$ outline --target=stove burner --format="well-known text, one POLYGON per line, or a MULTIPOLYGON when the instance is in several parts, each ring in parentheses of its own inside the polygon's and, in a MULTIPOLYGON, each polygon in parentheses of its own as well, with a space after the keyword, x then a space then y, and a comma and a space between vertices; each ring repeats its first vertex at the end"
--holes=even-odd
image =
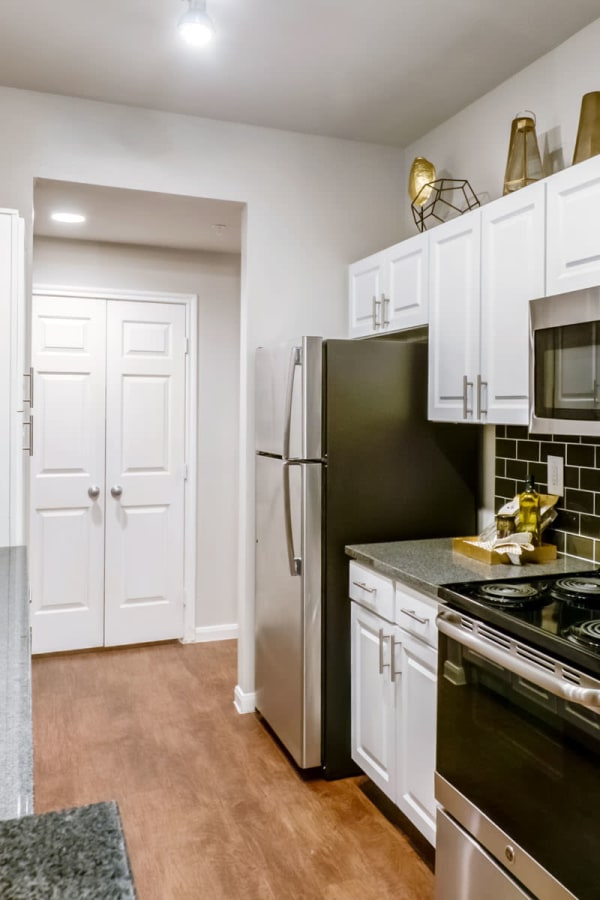
POLYGON ((528 606, 534 603, 538 603, 542 597, 539 590, 531 584, 523 583, 498 582, 496 583, 486 583, 478 586, 477 593, 480 598, 491 605, 507 608, 516 608, 528 606))
POLYGON ((563 634, 568 640, 572 642, 590 649, 596 650, 600 649, 600 619, 594 619, 570 626, 563 634))
POLYGON ((559 578, 555 583, 556 588, 564 591, 568 593, 575 593, 589 595, 593 594, 600 597, 600 579, 596 578, 589 578, 578 576, 559 578))
POLYGON ((600 579, 596 577, 575 576, 556 579, 551 588, 551 593, 554 598, 570 605, 582 608, 600 608, 600 579))

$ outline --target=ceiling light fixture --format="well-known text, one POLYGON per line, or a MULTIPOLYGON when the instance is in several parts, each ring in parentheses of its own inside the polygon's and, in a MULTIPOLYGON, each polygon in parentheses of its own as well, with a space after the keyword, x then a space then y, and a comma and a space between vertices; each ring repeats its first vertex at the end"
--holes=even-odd
POLYGON ((212 21, 208 15, 206 8, 206 0, 184 0, 189 3, 189 10, 183 14, 179 20, 178 27, 179 32, 185 41, 192 46, 199 47, 206 45, 214 36, 215 30, 212 21))
POLYGON ((51 219, 56 222, 68 224, 79 224, 85 222, 85 216, 77 213, 57 211, 51 214, 51 219))

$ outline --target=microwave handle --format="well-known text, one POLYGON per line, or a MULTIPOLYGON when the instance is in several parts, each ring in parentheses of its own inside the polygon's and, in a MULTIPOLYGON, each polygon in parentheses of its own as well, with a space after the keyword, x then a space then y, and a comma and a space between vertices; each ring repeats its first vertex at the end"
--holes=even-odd
POLYGON ((539 668, 516 654, 516 644, 511 641, 511 649, 506 649, 481 637, 476 631, 466 631, 460 626, 461 618, 458 614, 448 611, 440 611, 436 620, 438 629, 441 633, 482 657, 511 672, 540 688, 564 700, 575 703, 596 711, 600 711, 600 690, 578 686, 564 681, 556 671, 539 668))

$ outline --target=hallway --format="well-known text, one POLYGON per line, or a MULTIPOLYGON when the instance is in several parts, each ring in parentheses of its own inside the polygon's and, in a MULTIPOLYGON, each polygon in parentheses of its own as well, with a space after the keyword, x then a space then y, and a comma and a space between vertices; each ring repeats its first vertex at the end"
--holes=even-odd
POLYGON ((115 798, 119 805, 139 900, 293 900, 387 900, 432 900, 433 876, 399 830, 389 823, 360 791, 361 778, 338 781, 302 780, 254 715, 238 716, 232 702, 236 670, 236 642, 184 645, 179 643, 33 658, 35 812, 43 812, 115 798))

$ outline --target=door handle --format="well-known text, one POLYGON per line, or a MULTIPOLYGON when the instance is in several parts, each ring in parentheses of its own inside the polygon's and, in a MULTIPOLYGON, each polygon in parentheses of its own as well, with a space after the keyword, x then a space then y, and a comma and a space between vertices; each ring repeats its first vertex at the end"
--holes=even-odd
POLYGON ((298 463, 287 461, 283 463, 283 488, 284 510, 285 528, 287 549, 290 574, 293 576, 301 575, 302 569, 302 562, 301 558, 296 556, 294 546, 291 507, 290 480, 290 466, 298 463))
POLYGON ((96 485, 93 485, 88 488, 88 495, 93 501, 97 500, 100 494, 100 487, 96 485))
POLYGON ((387 308, 389 311, 390 298, 386 297, 383 292, 381 296, 382 298, 382 327, 386 327, 390 325, 390 321, 386 313, 387 308))
POLYGON ((464 374, 463 379, 463 419, 467 419, 469 415, 473 415, 473 409, 472 402, 469 408, 468 401, 468 391, 469 387, 473 390, 473 382, 468 380, 468 376, 464 374))
POLYGON ((381 327, 381 323, 379 321, 379 316, 378 314, 382 301, 373 296, 373 307, 372 311, 373 325, 375 330, 381 327))
POLYGON ((288 459, 290 455, 290 443, 293 397, 293 392, 296 367, 302 365, 301 352, 301 347, 293 347, 291 352, 288 372, 288 376, 286 396, 286 414, 283 439, 283 455, 284 459, 288 459))
POLYGON ((123 492, 123 489, 121 485, 116 485, 112 487, 111 488, 111 493, 112 497, 116 499, 120 498, 123 492))

